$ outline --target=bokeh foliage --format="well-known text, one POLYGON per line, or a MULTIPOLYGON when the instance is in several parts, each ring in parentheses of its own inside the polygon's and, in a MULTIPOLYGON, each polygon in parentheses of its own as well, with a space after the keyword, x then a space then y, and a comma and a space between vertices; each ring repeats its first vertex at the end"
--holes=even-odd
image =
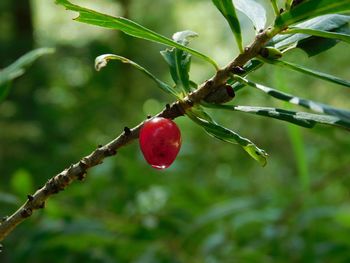
MULTIPOLYGON (((177 160, 169 170, 158 172, 146 165, 136 143, 121 150, 118 155, 91 171, 84 183, 75 183, 64 192, 48 201, 46 209, 38 213, 16 229, 4 243, 4 251, 0 256, 0 262, 287 262, 348 262, 350 258, 350 208, 349 204, 350 142, 348 132, 328 127, 317 127, 310 131, 277 121, 231 112, 212 112, 225 125, 246 135, 267 150, 270 156, 268 165, 263 169, 238 148, 212 139, 186 118, 176 119, 183 135, 183 146, 177 160)), ((144 119, 147 114, 154 114, 172 100, 141 73, 125 65, 116 63, 97 73, 93 67, 94 58, 103 53, 116 53, 148 66, 154 73, 171 83, 166 64, 158 54, 163 47, 132 38, 123 34, 73 22, 66 11, 54 5, 53 1, 25 1, 20 5, 8 0, 2 0, 0 4, 0 16, 2 32, 0 36, 0 68, 5 67, 21 55, 35 47, 49 46, 56 48, 56 53, 41 58, 20 78, 15 81, 8 98, 0 106, 0 214, 4 216, 14 211, 29 193, 52 176, 94 149, 99 144, 106 143, 120 133, 124 126, 132 126, 144 119)), ((193 42, 192 46, 211 56, 223 66, 238 53, 229 28, 209 1, 194 0, 190 1, 119 1, 106 0, 102 1, 82 1, 87 5, 107 13, 126 16, 167 36, 177 31, 189 29, 199 33, 200 37, 193 42)), ((252 75, 252 80, 304 97, 349 109, 350 96, 347 89, 294 72, 284 71, 271 65, 267 65, 252 75)), ((334 48, 310 59, 301 51, 296 50, 286 55, 289 60, 349 79, 348 45, 341 43, 334 48)), ((246 87, 235 99, 238 104, 284 107, 284 102, 277 102, 262 93, 252 92, 246 87)), ((202 82, 213 74, 212 68, 194 57, 190 75, 196 82, 202 82)), ((241 25, 247 42, 252 40, 253 30, 243 16, 241 25)), ((269 9, 269 1, 259 1, 269 9)))

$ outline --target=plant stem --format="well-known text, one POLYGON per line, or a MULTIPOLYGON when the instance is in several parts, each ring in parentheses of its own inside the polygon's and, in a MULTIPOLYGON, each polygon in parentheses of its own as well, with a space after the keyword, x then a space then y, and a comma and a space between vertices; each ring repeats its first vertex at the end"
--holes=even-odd
MULTIPOLYGON (((28 195, 28 199, 18 210, 8 217, 4 218, 0 225, 0 241, 4 240, 8 234, 12 232, 16 227, 32 214, 34 210, 44 208, 46 200, 51 196, 63 190, 74 181, 85 179, 87 171, 94 166, 100 165, 105 158, 115 155, 120 148, 128 144, 138 138, 139 132, 144 122, 142 122, 131 129, 126 129, 116 138, 104 146, 98 148, 89 155, 84 157, 78 162, 48 180, 46 184, 40 188, 32 195, 28 195)), ((258 55, 262 47, 275 35, 281 30, 277 28, 268 28, 263 32, 258 34, 253 43, 244 49, 243 53, 240 54, 224 68, 217 71, 215 75, 210 79, 201 84, 197 90, 191 93, 181 101, 174 102, 170 107, 166 107, 159 113, 155 116, 173 119, 182 116, 186 111, 194 105, 200 102, 210 93, 220 88, 230 77, 235 67, 244 65, 250 60, 258 55)))

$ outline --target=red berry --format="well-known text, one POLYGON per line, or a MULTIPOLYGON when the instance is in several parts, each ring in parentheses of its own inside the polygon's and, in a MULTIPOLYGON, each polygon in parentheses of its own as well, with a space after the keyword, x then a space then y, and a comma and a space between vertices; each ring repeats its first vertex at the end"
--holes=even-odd
POLYGON ((170 166, 176 158, 181 146, 181 135, 180 131, 178 127, 172 120, 160 117, 156 117, 144 123, 140 131, 139 140, 140 147, 146 161, 153 167, 157 169, 164 169, 170 166))

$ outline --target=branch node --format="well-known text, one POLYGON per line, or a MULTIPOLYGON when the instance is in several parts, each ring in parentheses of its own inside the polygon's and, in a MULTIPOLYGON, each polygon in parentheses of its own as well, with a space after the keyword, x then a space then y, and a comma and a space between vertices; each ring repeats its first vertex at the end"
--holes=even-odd
POLYGON ((74 167, 74 164, 71 164, 68 169, 67 172, 71 172, 74 167))
POLYGON ((63 188, 67 186, 68 184, 69 186, 70 180, 69 176, 65 175, 62 176, 63 184, 64 184, 63 188))
POLYGON ((30 200, 30 202, 34 200, 34 197, 31 195, 29 193, 27 196, 29 202, 30 200))
POLYGON ((82 170, 86 171, 85 170, 89 167, 87 163, 86 158, 84 158, 79 162, 79 166, 82 170))
POLYGON ((1 218, 1 222, 5 222, 8 218, 8 216, 5 216, 1 218))
POLYGON ((28 218, 27 217, 31 216, 32 212, 32 209, 30 208, 25 208, 21 211, 20 215, 24 218, 28 218))
POLYGON ((189 99, 186 101, 189 106, 192 107, 194 106, 194 102, 190 99, 189 99))
POLYGON ((113 149, 109 148, 105 151, 105 156, 107 157, 108 156, 112 156, 117 154, 117 151, 113 149))
POLYGON ((86 179, 87 174, 85 171, 77 175, 77 179, 80 181, 82 181, 86 179))
POLYGON ((47 194, 49 194, 50 191, 53 194, 54 194, 58 193, 61 190, 57 184, 55 180, 55 178, 51 178, 48 182, 49 183, 47 183, 50 189, 51 190, 46 192, 48 193, 47 194))
POLYGON ((235 66, 232 70, 233 73, 236 74, 240 75, 245 73, 246 72, 245 69, 239 66, 235 66))
POLYGON ((127 137, 128 136, 132 133, 131 132, 130 128, 126 127, 124 127, 124 133, 127 137))

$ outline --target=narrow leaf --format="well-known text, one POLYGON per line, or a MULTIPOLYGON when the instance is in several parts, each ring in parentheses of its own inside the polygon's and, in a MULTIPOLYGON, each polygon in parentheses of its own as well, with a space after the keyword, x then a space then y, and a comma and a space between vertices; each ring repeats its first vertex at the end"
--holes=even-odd
POLYGON ((331 106, 321 103, 306 99, 295 96, 284 92, 279 91, 275 89, 261 85, 262 84, 257 84, 246 79, 236 76, 236 80, 237 80, 245 84, 255 88, 277 99, 301 106, 316 112, 332 115, 337 117, 341 120, 349 124, 350 126, 350 111, 342 109, 335 108, 331 106))
MULTIPOLYGON (((161 51, 161 54, 169 66, 171 75, 176 85, 176 87, 182 91, 184 96, 191 91, 191 87, 190 83, 189 74, 191 62, 191 55, 185 51, 175 48, 170 49, 166 49, 165 51, 161 51)), ((197 36, 197 34, 191 31, 181 31, 183 32, 178 32, 173 35, 173 39, 178 43, 185 45, 189 44, 189 39, 197 36)))
MULTIPOLYGON (((291 8, 293 1, 294 0, 285 0, 285 9, 288 10, 291 8)), ((273 1, 277 1, 275 0, 270 0, 273 1)))
POLYGON ((238 111, 247 113, 257 115, 263 116, 280 120, 295 124, 307 128, 313 128, 317 124, 323 124, 335 126, 343 128, 349 130, 350 126, 350 122, 346 122, 335 116, 315 114, 311 113, 303 112, 298 112, 287 110, 270 107, 264 107, 242 106, 219 105, 211 104, 207 104, 203 106, 213 108, 234 111, 238 111))
POLYGON ((233 0, 235 8, 239 11, 246 15, 252 22, 256 31, 258 32, 260 30, 264 29, 266 24, 266 12, 263 6, 257 2, 253 0, 233 0))
POLYGON ((293 27, 284 32, 283 34, 294 34, 298 33, 311 35, 326 38, 328 38, 340 40, 345 42, 350 43, 350 35, 346 34, 339 33, 335 32, 330 32, 318 30, 302 28, 293 27))
POLYGON ((106 66, 110 60, 118 60, 122 62, 123 63, 129 64, 136 68, 145 74, 149 77, 164 91, 168 93, 173 95, 178 98, 179 96, 178 92, 177 92, 171 87, 157 78, 151 73, 147 70, 138 64, 124 57, 112 54, 105 54, 98 56, 95 60, 95 67, 97 71, 106 66))
POLYGON ((280 13, 279 10, 277 3, 277 0, 270 0, 272 6, 275 14, 277 16, 279 16, 280 13))
POLYGON ((276 22, 275 20, 275 25, 281 28, 291 25, 298 22, 318 16, 326 14, 337 13, 344 13, 350 11, 350 0, 309 0, 305 1, 286 12, 284 12, 281 16, 277 17, 276 22))
MULTIPOLYGON (((350 20, 350 16, 334 14, 329 15, 323 15, 295 25, 295 27, 300 28, 318 30, 331 32, 330 31, 338 32, 337 31, 342 28, 347 27, 350 20)), ((281 50, 285 49, 289 49, 292 47, 297 47, 299 43, 304 40, 310 38, 310 35, 304 34, 299 34, 287 35, 282 33, 282 34, 277 35, 270 41, 269 45, 273 45, 277 48, 281 50)))
MULTIPOLYGON (((331 48, 333 47, 341 41, 339 40, 330 38, 326 38, 314 36, 310 36, 310 37, 302 41, 301 41, 297 44, 297 48, 301 49, 302 50, 310 57, 314 56, 326 51, 331 48)), ((350 33, 350 29, 348 24, 345 25, 333 31, 341 34, 345 34, 349 35, 350 33)))
POLYGON ((0 102, 5 99, 8 94, 10 90, 10 86, 11 86, 10 82, 16 78, 24 74, 25 73, 25 69, 28 67, 36 60, 40 57, 46 54, 50 54, 54 52, 54 49, 50 48, 41 48, 30 51, 18 59, 13 63, 7 67, 1 70, 0 71, 0 102))
POLYGON ((174 47, 181 49, 210 63, 218 70, 217 63, 207 56, 197 51, 180 44, 147 28, 140 25, 128 19, 121 17, 115 17, 104 14, 73 4, 67 0, 56 0, 56 4, 62 5, 67 9, 73 11, 79 12, 79 16, 75 20, 80 22, 94 25, 106 28, 120 30, 127 34, 137 38, 139 38, 154 42, 163 44, 167 46, 174 47))
MULTIPOLYGON (((263 166, 265 166, 267 162, 267 153, 263 150, 259 148, 253 143, 249 139, 245 138, 234 132, 220 125, 215 122, 209 117, 205 117, 201 114, 202 115, 197 114, 190 110, 185 113, 190 118, 196 123, 201 126, 212 136, 223 141, 235 144, 239 144, 249 155, 257 161, 263 166)), ((205 113, 204 112, 205 116, 210 116, 205 113)))
POLYGON ((13 63, 7 67, 1 70, 0 71, 0 86, 5 83, 10 81, 20 76, 25 72, 25 68, 29 66, 36 60, 40 57, 44 55, 53 53, 55 49, 49 48, 41 48, 30 51, 18 59, 13 63))
POLYGON ((305 74, 309 75, 334 83, 350 88, 350 82, 346 80, 342 79, 339 78, 332 75, 321 72, 314 70, 309 69, 299 65, 289 62, 278 60, 271 60, 263 59, 263 61, 271 64, 276 65, 287 68, 304 73, 305 74))
POLYGON ((241 30, 240 23, 237 16, 234 4, 233 4, 232 0, 211 0, 214 4, 226 19, 231 29, 231 30, 235 37, 240 52, 243 52, 243 48, 241 30))

